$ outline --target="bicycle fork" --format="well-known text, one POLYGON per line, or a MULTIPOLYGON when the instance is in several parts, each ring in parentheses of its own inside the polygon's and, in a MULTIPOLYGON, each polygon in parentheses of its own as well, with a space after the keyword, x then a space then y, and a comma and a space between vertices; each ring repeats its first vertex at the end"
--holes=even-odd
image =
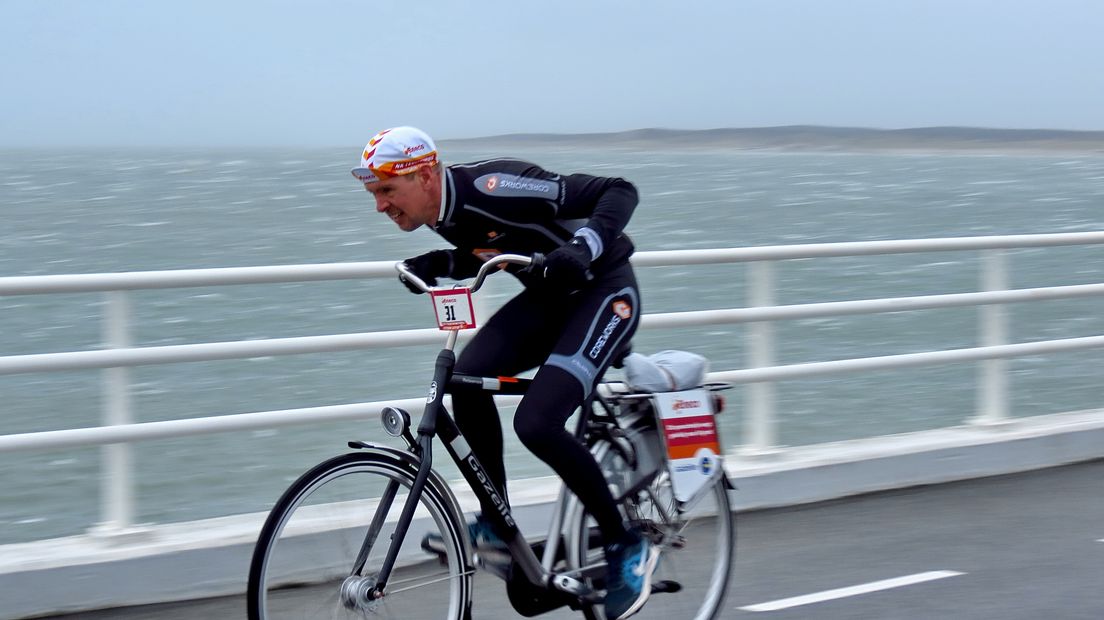
POLYGON ((341 589, 347 606, 350 602, 362 600, 373 601, 383 598, 385 589, 432 469, 432 443, 440 410, 443 406, 443 395, 455 362, 455 355, 449 347, 439 353, 425 408, 418 430, 416 450, 420 458, 417 473, 400 515, 386 556, 375 579, 371 580, 361 575, 364 565, 397 492, 399 483, 394 480, 389 482, 361 548, 352 574, 341 589))

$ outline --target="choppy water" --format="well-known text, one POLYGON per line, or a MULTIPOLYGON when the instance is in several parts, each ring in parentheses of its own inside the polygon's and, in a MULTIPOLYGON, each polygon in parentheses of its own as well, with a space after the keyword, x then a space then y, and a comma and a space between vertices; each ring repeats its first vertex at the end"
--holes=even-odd
MULTIPOLYGON (((341 150, 0 152, 0 276, 398 259, 442 244, 431 232, 403 234, 378 213, 347 171, 354 157, 341 150)), ((514 152, 555 170, 626 176, 638 185, 643 200, 628 230, 642 250, 1099 230, 1104 229, 1104 158, 1059 156, 809 154, 732 152, 685 153, 629 152, 596 153, 561 147, 514 152)), ((435 347, 412 348, 135 368, 131 371, 136 416, 148 421, 418 396, 430 372, 435 347)), ((368 281, 145 291, 132 295, 135 343, 146 346, 432 326, 431 310, 392 281, 368 281)), ((349 438, 380 439, 374 424, 331 424, 150 442, 136 446, 140 521, 163 522, 266 509, 291 479, 317 460, 340 452, 349 438)), ((974 368, 968 364, 786 382, 778 385, 781 442, 792 445, 946 426, 968 418, 975 403, 974 368)), ((99 451, 81 449, 0 456, 0 543, 78 533, 99 519, 99 451)), ((979 273, 976 253, 951 253, 793 261, 778 265, 778 304, 977 290, 979 273)), ((779 364, 974 346, 978 340, 975 309, 961 308, 777 323, 779 364)), ((98 425, 100 421, 100 371, 0 376, 0 434, 98 425)), ((86 295, 0 297, 0 355, 100 348, 101 297, 86 295)), ((1012 361, 1012 412, 1025 416, 1101 406, 1104 353, 1097 351, 1012 361)), ((646 312, 741 306, 744 302, 744 270, 737 266, 652 268, 640 272, 646 312)), ((1097 298, 1011 305, 1014 341, 1104 334, 1104 300, 1097 298)), ((1012 251, 1012 286, 1019 287, 1104 282, 1104 247, 1012 251)), ((741 325, 640 333, 636 349, 686 348, 708 354, 717 370, 743 366, 741 325)), ((506 455, 514 476, 548 473, 513 442, 506 455)), ((738 389, 724 427, 726 443, 740 442, 738 389)), ((453 162, 502 153, 446 151, 453 162)), ((514 292, 511 284, 498 283, 489 290, 498 302, 514 292)))

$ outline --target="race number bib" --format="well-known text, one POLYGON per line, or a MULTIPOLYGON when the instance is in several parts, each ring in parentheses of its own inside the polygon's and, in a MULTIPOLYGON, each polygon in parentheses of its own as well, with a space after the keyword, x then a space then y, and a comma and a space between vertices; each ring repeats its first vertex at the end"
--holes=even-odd
POLYGON ((474 313, 470 289, 464 288, 457 288, 448 290, 436 290, 431 293, 439 329, 452 331, 456 330, 471 329, 475 327, 474 313))

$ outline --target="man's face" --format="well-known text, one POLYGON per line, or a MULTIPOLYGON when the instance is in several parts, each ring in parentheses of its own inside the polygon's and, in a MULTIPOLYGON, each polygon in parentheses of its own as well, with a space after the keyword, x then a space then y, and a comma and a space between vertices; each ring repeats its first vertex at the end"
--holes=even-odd
POLYGON ((376 202, 376 210, 387 215, 404 231, 412 231, 424 224, 434 224, 439 205, 433 203, 433 198, 421 173, 417 172, 366 184, 365 188, 372 194, 376 202))

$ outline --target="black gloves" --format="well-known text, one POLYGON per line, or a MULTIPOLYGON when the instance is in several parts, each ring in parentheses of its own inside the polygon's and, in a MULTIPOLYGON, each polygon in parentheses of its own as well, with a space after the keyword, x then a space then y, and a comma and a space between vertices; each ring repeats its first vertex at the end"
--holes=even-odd
MULTIPOLYGON (((583 238, 577 236, 548 254, 543 260, 543 277, 550 287, 566 292, 576 292, 594 277, 589 270, 592 259, 590 247, 583 238)), ((437 286, 437 279, 442 277, 463 278, 472 276, 483 262, 471 255, 463 254, 456 256, 453 250, 434 250, 403 261, 407 268, 430 287, 437 286)), ((399 279, 412 293, 419 294, 424 292, 400 275, 399 279)))
MULTIPOLYGON (((429 286, 436 286, 438 277, 451 276, 453 263, 452 250, 435 250, 403 261, 409 269, 429 286)), ((410 291, 416 294, 424 293, 419 289, 400 275, 399 279, 410 291)))
POLYGON ((592 259, 591 249, 582 237, 574 237, 565 244, 549 253, 544 260, 544 278, 552 286, 568 292, 573 292, 580 289, 593 277, 589 270, 592 259))

